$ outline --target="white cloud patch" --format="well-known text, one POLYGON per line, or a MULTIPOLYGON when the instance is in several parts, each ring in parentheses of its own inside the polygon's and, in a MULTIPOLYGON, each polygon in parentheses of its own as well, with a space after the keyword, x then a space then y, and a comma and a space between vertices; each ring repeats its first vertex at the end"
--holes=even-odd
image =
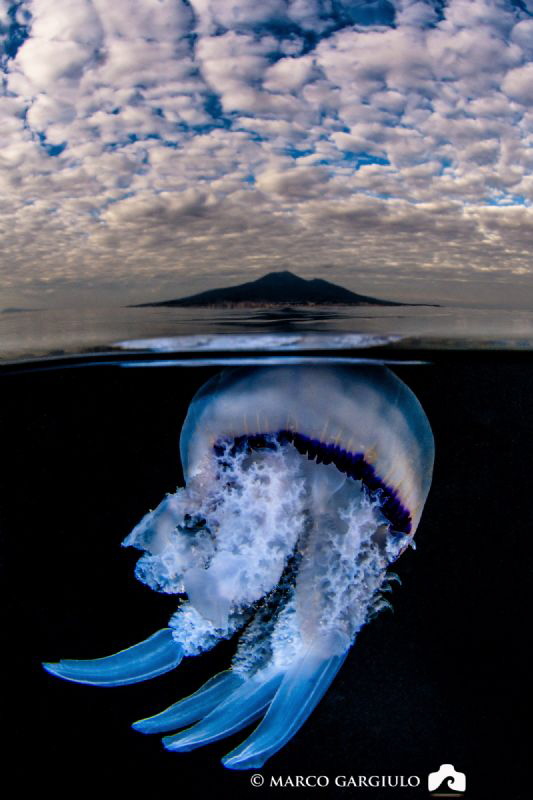
POLYGON ((171 279, 187 293, 194 273, 194 289, 224 281, 215 273, 242 278, 282 266, 313 276, 327 267, 349 286, 356 265, 391 282, 439 273, 462 280, 494 269, 526 279, 531 273, 529 258, 533 235, 533 4, 499 0, 450 0, 445 6, 425 0, 409 0, 331 3, 319 0, 131 0, 23 0, 16 3, 0 0, 0 57, 4 66, 0 112, 0 231, 4 253, 2 282, 11 299, 33 299, 49 288, 59 304, 68 285, 79 288, 79 303, 101 297, 106 288, 120 287, 108 302, 139 301, 160 296, 171 279))

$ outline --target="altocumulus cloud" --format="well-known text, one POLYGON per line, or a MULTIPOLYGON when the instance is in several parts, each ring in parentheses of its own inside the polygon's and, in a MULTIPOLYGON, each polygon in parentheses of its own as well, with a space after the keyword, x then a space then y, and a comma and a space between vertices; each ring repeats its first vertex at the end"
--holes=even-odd
POLYGON ((356 289, 387 287, 389 296, 432 298, 435 286, 480 284, 530 286, 533 226, 533 0, 261 0, 18 0, 0 0, 0 57, 2 84, 0 111, 0 227, 2 284, 10 301, 89 302, 107 296, 110 302, 130 302, 252 277, 272 268, 291 268, 307 276, 323 273, 356 289))

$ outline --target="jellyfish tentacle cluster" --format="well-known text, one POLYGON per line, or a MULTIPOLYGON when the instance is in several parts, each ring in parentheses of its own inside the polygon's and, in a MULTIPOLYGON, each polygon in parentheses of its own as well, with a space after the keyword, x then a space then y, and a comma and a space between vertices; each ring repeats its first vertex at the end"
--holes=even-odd
POLYGON ((232 769, 258 768, 299 730, 330 685, 362 626, 389 603, 384 596, 396 576, 386 570, 412 542, 430 486, 433 463, 433 438, 427 418, 414 394, 388 369, 378 366, 351 368, 301 366, 227 370, 208 381, 193 398, 182 430, 180 448, 186 486, 169 495, 135 527, 123 543, 143 550, 135 575, 154 590, 179 595, 180 603, 168 626, 145 641, 106 658, 84 661, 66 660, 44 666, 52 674, 76 682, 113 687, 145 680, 174 669, 183 657, 197 655, 241 631, 232 666, 209 680, 202 688, 162 712, 133 724, 142 733, 167 733, 162 743, 170 751, 188 751, 232 734, 263 717, 246 741, 222 759, 232 769))

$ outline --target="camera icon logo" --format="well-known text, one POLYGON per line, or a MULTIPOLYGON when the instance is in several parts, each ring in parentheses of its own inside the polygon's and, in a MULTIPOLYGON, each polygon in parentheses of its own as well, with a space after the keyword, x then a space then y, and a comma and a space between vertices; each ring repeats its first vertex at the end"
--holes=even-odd
POLYGON ((446 782, 444 787, 460 794, 466 790, 466 777, 464 773, 456 771, 452 764, 442 764, 438 771, 429 774, 428 779, 428 790, 432 792, 442 787, 442 783, 446 782))

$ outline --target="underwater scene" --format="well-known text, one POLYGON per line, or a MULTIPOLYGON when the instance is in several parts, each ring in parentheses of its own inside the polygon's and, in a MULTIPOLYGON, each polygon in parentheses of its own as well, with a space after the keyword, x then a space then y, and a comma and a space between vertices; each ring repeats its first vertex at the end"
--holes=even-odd
POLYGON ((301 796, 370 797, 484 796, 497 790, 510 799, 525 797, 525 740, 518 720, 525 686, 523 621, 528 599, 529 465, 533 430, 531 354, 524 348, 409 347, 384 335, 370 346, 348 347, 338 331, 320 336, 308 329, 296 343, 257 332, 256 337, 199 342, 128 342, 102 353, 5 361, 1 371, 4 444, 7 468, 2 481, 3 584, 8 695, 16 697, 18 711, 10 716, 11 766, 22 783, 68 791, 80 781, 127 791, 223 792, 239 798, 297 791, 301 796))

